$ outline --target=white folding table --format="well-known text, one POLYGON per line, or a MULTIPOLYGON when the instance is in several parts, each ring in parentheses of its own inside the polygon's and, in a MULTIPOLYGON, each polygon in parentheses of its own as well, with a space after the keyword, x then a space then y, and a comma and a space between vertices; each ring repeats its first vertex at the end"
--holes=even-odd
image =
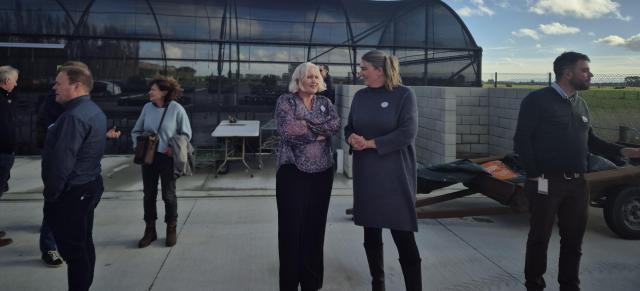
POLYGON ((260 137, 260 122, 257 120, 238 120, 234 123, 231 123, 227 120, 223 120, 214 130, 211 134, 212 137, 221 138, 225 138, 225 153, 223 162, 216 170, 215 174, 216 178, 221 169, 231 160, 241 160, 249 173, 252 178, 253 176, 252 169, 247 163, 245 159, 246 154, 245 149, 246 138, 260 137), (232 155, 233 151, 230 150, 230 143, 232 138, 240 138, 242 141, 242 147, 240 156, 232 155))

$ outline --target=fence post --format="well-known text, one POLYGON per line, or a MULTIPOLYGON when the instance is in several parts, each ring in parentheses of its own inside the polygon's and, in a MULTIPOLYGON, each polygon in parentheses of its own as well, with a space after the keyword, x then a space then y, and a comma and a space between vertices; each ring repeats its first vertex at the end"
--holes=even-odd
POLYGON ((549 72, 548 75, 548 86, 551 86, 552 81, 551 76, 551 72, 549 72))
POLYGON ((626 126, 619 126, 619 135, 618 142, 627 142, 628 140, 628 133, 630 128, 626 126))
POLYGON ((494 74, 494 88, 497 88, 497 80, 498 82, 497 77, 498 75, 496 71, 494 74))

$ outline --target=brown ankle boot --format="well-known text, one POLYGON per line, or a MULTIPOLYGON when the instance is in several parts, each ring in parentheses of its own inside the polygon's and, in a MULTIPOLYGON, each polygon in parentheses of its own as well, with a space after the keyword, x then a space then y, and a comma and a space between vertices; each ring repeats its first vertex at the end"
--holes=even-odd
POLYGON ((173 222, 169 222, 167 223, 166 240, 166 246, 170 247, 174 246, 177 242, 177 235, 176 231, 177 227, 177 224, 174 220, 173 222))
POLYGON ((154 241, 157 239, 157 234, 155 225, 155 221, 153 222, 147 222, 146 225, 143 237, 139 240, 138 245, 139 248, 143 248, 148 246, 154 241))

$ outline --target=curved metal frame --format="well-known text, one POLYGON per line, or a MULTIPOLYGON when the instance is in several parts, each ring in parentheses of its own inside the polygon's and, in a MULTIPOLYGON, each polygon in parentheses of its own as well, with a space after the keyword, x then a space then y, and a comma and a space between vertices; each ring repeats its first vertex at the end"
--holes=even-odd
POLYGON ((66 7, 59 1, 61 0, 55 0, 55 1, 65 13, 66 17, 70 20, 73 25, 74 29, 76 29, 76 24, 75 20, 74 20, 66 7))
MULTIPOLYGON (((244 44, 250 45, 303 46, 307 47, 306 56, 307 61, 311 61, 337 48, 348 48, 349 58, 348 64, 351 69, 351 74, 355 77, 357 73, 357 54, 360 41, 381 30, 380 39, 376 45, 366 45, 367 48, 390 49, 395 53, 397 49, 424 49, 424 73, 426 79, 428 63, 435 58, 429 58, 429 50, 465 50, 472 56, 467 65, 457 71, 454 76, 472 66, 478 79, 481 73, 481 65, 479 61, 482 54, 482 48, 478 47, 468 28, 457 13, 448 5, 441 0, 427 1, 414 1, 389 17, 374 24, 356 35, 354 31, 350 15, 344 0, 339 0, 331 2, 341 6, 336 8, 343 13, 347 39, 341 43, 318 43, 313 41, 320 11, 325 4, 318 4, 315 8, 311 30, 308 40, 300 42, 292 41, 262 41, 240 40, 239 33, 238 0, 224 0, 224 5, 219 38, 214 40, 211 36, 211 20, 207 13, 209 35, 208 39, 185 39, 173 37, 167 39, 164 35, 158 19, 158 16, 150 0, 144 0, 153 17, 157 31, 159 37, 115 36, 101 36, 83 35, 82 28, 87 22, 92 7, 97 0, 90 0, 84 9, 79 19, 75 21, 69 11, 60 0, 54 0, 64 12, 67 19, 71 21, 74 28, 71 35, 57 34, 59 35, 49 34, 50 37, 69 38, 69 43, 74 40, 83 39, 140 40, 159 41, 161 46, 161 59, 164 73, 166 74, 169 60, 166 50, 166 41, 218 44, 217 68, 218 76, 222 76, 223 62, 229 62, 230 78, 232 61, 237 63, 235 78, 238 82, 240 71, 240 46, 244 44), (425 9, 425 42, 423 46, 415 46, 397 45, 395 38, 391 45, 381 45, 381 41, 390 27, 399 17, 415 10, 413 6, 425 9), (428 28, 434 25, 429 23, 430 13, 438 5, 448 11, 454 18, 464 34, 464 38, 472 47, 459 47, 446 48, 429 46, 428 38, 430 37, 428 28), (327 50, 311 55, 314 47, 328 47, 327 50), (232 59, 232 48, 234 44, 236 48, 236 57, 232 59), (229 45, 228 57, 225 57, 225 48, 229 45), (235 36, 232 28, 235 21, 235 36)), ((34 36, 29 34, 11 34, 15 36, 34 36)), ((341 64, 347 65, 347 61, 341 64)), ((71 52, 75 56, 76 52, 71 52)))
POLYGON ((149 0, 145 0, 148 6, 152 13, 158 32, 160 38, 161 48, 162 57, 164 61, 163 62, 163 74, 166 74, 167 70, 166 51, 164 40, 157 16, 154 9, 149 0))

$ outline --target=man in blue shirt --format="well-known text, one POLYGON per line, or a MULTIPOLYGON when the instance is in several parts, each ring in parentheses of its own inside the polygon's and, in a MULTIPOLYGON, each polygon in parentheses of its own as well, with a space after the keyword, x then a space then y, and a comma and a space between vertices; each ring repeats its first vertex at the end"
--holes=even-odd
POLYGON ((98 203, 103 192, 103 184, 101 176, 101 161, 105 147, 106 117, 102 111, 90 98, 89 93, 93 86, 93 79, 90 70, 77 66, 63 66, 59 70, 54 86, 56 102, 63 105, 64 113, 48 128, 42 155, 42 177, 44 185, 43 193, 45 200, 44 215, 52 230, 60 253, 68 265, 68 278, 69 290, 89 290, 92 282, 95 263, 95 250, 92 237, 94 210, 98 203))

